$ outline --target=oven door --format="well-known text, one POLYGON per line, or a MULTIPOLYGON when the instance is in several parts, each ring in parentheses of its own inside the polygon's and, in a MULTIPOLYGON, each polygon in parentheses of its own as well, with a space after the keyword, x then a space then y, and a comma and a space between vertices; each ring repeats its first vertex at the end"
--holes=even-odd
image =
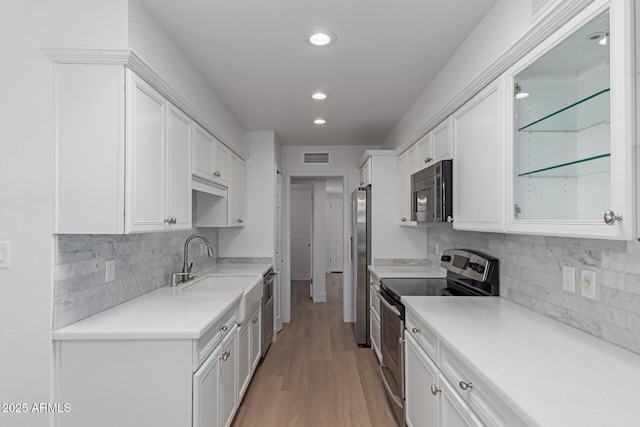
POLYGON ((389 398, 392 404, 394 413, 400 425, 404 425, 404 348, 403 341, 404 322, 401 317, 400 311, 385 298, 384 294, 380 292, 380 308, 381 344, 382 362, 380 366, 382 380, 389 398))

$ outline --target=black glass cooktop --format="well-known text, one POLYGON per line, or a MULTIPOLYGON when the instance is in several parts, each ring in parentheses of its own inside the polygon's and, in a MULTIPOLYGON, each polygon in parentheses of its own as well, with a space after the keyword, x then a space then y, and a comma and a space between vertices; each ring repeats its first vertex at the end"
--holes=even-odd
POLYGON ((474 281, 467 281, 458 279, 444 278, 385 278, 381 280, 381 288, 393 299, 398 302, 401 302, 401 297, 406 296, 474 296, 484 294, 480 291, 475 289, 473 285, 478 283, 474 281))

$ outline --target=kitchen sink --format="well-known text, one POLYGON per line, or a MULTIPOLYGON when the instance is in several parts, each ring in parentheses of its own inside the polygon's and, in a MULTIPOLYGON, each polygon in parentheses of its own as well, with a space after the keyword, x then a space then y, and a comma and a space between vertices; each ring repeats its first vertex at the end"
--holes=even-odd
POLYGON ((209 275, 197 278, 193 281, 180 285, 179 289, 186 291, 235 291, 242 290, 243 293, 236 309, 236 319, 239 324, 243 322, 250 312, 260 300, 263 294, 263 287, 262 276, 258 275, 246 275, 242 276, 234 275, 209 275))

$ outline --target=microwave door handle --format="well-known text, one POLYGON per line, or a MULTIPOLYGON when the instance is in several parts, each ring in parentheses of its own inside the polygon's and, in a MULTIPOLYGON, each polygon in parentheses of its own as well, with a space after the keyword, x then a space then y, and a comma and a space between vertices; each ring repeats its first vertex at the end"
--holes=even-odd
POLYGON ((378 292, 380 297, 380 301, 384 304, 385 307, 397 316, 399 317, 401 314, 399 310, 396 307, 389 303, 381 292, 378 292))

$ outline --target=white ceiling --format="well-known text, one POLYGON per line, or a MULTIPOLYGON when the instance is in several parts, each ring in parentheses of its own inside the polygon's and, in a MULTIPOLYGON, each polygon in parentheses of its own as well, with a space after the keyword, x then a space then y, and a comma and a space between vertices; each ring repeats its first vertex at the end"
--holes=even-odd
POLYGON ((154 17, 196 66, 222 101, 245 130, 274 130, 283 145, 379 145, 419 96, 452 54, 487 12, 496 0, 188 0, 142 0, 154 17), (303 41, 304 34, 318 28, 333 31, 338 39, 335 45, 323 48, 313 47, 303 41), (328 91, 331 97, 324 101, 311 101, 309 94, 318 89, 328 91), (317 117, 324 117, 329 122, 321 126, 311 123, 317 117))

